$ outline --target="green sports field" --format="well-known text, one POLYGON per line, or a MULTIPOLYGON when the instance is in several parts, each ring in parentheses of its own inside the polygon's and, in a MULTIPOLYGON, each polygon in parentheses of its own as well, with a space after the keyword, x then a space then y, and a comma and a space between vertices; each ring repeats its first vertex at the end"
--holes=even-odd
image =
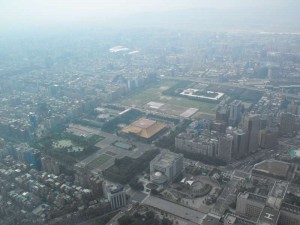
POLYGON ((164 81, 162 82, 161 82, 155 86, 144 90, 122 101, 122 103, 126 105, 131 106, 136 105, 134 106, 142 107, 146 104, 152 101, 162 103, 166 103, 172 105, 180 106, 188 108, 195 108, 199 109, 200 112, 209 113, 214 113, 214 109, 216 106, 216 104, 198 101, 196 101, 182 97, 168 96, 162 94, 162 90, 163 91, 177 84, 178 81, 164 81))

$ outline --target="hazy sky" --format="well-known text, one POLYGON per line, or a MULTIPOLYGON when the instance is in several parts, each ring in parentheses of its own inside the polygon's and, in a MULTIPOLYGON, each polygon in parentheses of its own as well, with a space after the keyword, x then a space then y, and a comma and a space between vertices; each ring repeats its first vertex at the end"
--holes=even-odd
POLYGON ((0 0, 0 26, 5 27, 40 26, 51 24, 55 25, 73 22, 96 21, 104 21, 123 16, 146 12, 158 12, 182 9, 206 8, 208 7, 221 9, 243 7, 272 7, 275 5, 281 5, 285 6, 293 4, 299 5, 300 0, 0 0))

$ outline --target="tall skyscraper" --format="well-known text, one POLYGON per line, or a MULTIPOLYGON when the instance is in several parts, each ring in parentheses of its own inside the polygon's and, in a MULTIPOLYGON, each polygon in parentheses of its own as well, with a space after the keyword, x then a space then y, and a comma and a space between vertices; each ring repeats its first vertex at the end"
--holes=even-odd
POLYGON ((268 129, 261 130, 259 136, 259 144, 261 148, 266 149, 276 146, 278 143, 278 128, 266 128, 268 129))
POLYGON ((239 100, 235 100, 230 104, 229 121, 229 125, 232 126, 236 126, 240 121, 242 116, 243 110, 243 105, 241 101, 239 100))
POLYGON ((280 132, 282 135, 289 134, 293 133, 295 129, 296 118, 294 114, 290 113, 282 113, 280 119, 280 132))
POLYGON ((220 122, 223 122, 227 124, 228 122, 229 114, 229 110, 228 108, 224 106, 221 106, 217 108, 216 113, 216 120, 220 122))
POLYGON ((271 119, 267 118, 270 116, 266 115, 264 115, 260 117, 260 128, 261 130, 266 128, 271 122, 271 119))
POLYGON ((248 153, 252 153, 257 151, 259 146, 259 138, 260 124, 260 120, 259 115, 255 114, 249 114, 251 115, 247 115, 244 122, 244 127, 248 134, 248 144, 247 149, 248 147, 248 153))
POLYGON ((248 137, 246 132, 240 129, 237 129, 233 131, 233 143, 232 154, 233 158, 238 159, 247 155, 247 145, 248 141, 247 137, 248 137))
POLYGON ((222 136, 219 137, 218 147, 217 150, 216 157, 226 162, 230 162, 232 158, 231 159, 232 154, 233 138, 233 136, 229 134, 222 136))
POLYGON ((126 195, 124 188, 122 185, 118 185, 112 184, 103 183, 104 187, 104 194, 109 201, 113 210, 120 208, 126 205, 127 204, 126 195))

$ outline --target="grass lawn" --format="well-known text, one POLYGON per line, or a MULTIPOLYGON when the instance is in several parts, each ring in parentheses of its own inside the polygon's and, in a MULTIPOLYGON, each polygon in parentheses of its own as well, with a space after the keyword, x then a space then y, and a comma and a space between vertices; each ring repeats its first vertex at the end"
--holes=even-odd
POLYGON ((214 113, 213 109, 215 108, 216 104, 198 101, 196 101, 182 97, 178 97, 168 96, 163 95, 162 92, 163 91, 177 84, 178 81, 164 81, 155 86, 144 90, 124 100, 123 101, 122 103, 126 105, 135 105, 139 107, 142 107, 149 102, 152 101, 163 103, 167 103, 167 104, 180 106, 190 108, 198 108, 200 112, 210 113, 214 113))
MULTIPOLYGON (((155 85, 155 86, 144 90, 124 100, 123 101, 122 103, 126 105, 136 105, 141 107, 151 101, 157 101, 165 103, 166 102, 162 100, 167 100, 162 97, 160 96, 162 96, 161 92, 171 87, 177 83, 176 81, 164 81, 159 84, 155 85)), ((167 96, 164 97, 168 98, 172 98, 168 96, 167 96)))
POLYGON ((217 106, 215 104, 211 103, 204 102, 198 101, 194 101, 186 98, 176 97, 172 97, 172 99, 168 100, 166 103, 173 105, 184 106, 182 107, 193 108, 198 108, 200 112, 211 113, 213 113, 213 109, 217 106))
POLYGON ((104 154, 101 155, 89 163, 88 166, 92 167, 93 168, 97 168, 99 167, 104 163, 112 158, 111 156, 104 154))

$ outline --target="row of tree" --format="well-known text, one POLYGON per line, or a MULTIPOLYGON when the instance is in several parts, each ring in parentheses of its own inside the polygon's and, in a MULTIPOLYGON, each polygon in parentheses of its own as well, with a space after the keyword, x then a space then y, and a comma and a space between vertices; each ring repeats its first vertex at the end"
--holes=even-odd
POLYGON ((110 133, 114 133, 119 130, 118 124, 124 124, 128 125, 133 122, 138 118, 142 116, 144 114, 138 110, 134 109, 132 109, 128 111, 103 124, 102 129, 104 131, 110 133))

